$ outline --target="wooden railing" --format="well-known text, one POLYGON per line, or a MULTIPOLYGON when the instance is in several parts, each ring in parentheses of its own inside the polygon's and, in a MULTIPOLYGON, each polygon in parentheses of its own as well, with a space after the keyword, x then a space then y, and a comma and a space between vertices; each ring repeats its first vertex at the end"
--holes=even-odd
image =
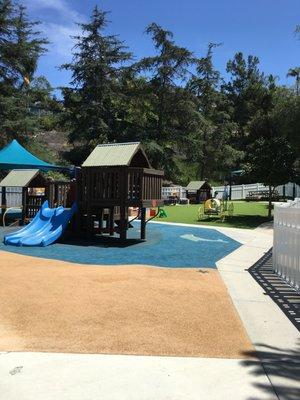
POLYGON ((144 169, 143 172, 143 188, 142 199, 145 200, 160 200, 162 197, 162 181, 163 175, 162 171, 151 170, 149 169, 144 169))
POLYGON ((49 186, 49 201, 50 207, 56 207, 60 205, 64 207, 71 207, 71 205, 68 200, 68 197, 70 189, 70 183, 68 182, 51 182, 49 186))
POLYGON ((39 210, 45 199, 45 196, 29 195, 28 194, 26 201, 25 216, 30 219, 34 217, 37 213, 39 210))
POLYGON ((91 167, 87 168, 83 168, 81 175, 78 180, 79 196, 79 203, 84 206, 109 206, 117 205, 140 206, 144 201, 161 200, 161 192, 163 173, 164 172, 150 169, 130 167, 112 167, 98 168, 91 167))

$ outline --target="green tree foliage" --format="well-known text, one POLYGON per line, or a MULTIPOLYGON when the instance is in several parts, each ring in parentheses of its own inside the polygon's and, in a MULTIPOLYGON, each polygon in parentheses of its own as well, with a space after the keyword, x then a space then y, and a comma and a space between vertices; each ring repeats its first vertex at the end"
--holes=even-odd
POLYGON ((263 183, 269 187, 269 199, 268 216, 271 217, 272 192, 276 186, 286 183, 288 181, 292 181, 295 177, 295 172, 294 168, 296 156, 290 144, 286 138, 270 134, 272 130, 269 121, 265 120, 261 127, 266 134, 253 142, 249 147, 249 151, 246 157, 246 169, 255 180, 263 183))
POLYGON ((293 68, 289 69, 288 74, 287 72, 287 77, 291 77, 295 78, 295 89, 297 97, 299 95, 299 91, 300 75, 300 68, 298 67, 293 68))
POLYGON ((133 65, 133 70, 140 74, 144 71, 148 89, 147 103, 151 106, 151 118, 146 125, 147 135, 145 142, 150 158, 154 167, 165 169, 167 176, 175 178, 177 171, 175 157, 180 159, 180 145, 184 141, 191 130, 193 123, 193 104, 191 96, 178 84, 186 79, 189 67, 194 60, 191 52, 185 48, 179 46, 174 42, 172 33, 164 29, 156 23, 152 23, 146 29, 146 33, 151 36, 156 52, 155 56, 145 57, 133 65))
POLYGON ((271 114, 273 125, 276 129, 278 136, 284 137, 290 143, 297 158, 295 162, 295 167, 297 172, 296 177, 300 178, 300 137, 299 133, 300 119, 300 97, 296 95, 294 91, 284 87, 277 87, 274 93, 273 105, 274 104, 271 114))
POLYGON ((213 65, 213 53, 218 44, 209 44, 207 53, 197 59, 191 50, 176 44, 172 33, 154 22, 145 29, 153 42, 154 54, 131 63, 131 54, 118 36, 107 34, 107 13, 95 7, 88 23, 79 24, 82 33, 76 37, 72 61, 60 67, 71 72, 72 78, 69 86, 62 88, 63 105, 54 98, 52 88, 46 77, 36 76, 37 62, 46 50, 47 41, 38 30, 38 22, 29 20, 25 8, 11 0, 0 0, 0 147, 16 137, 40 154, 55 159, 56 155, 46 147, 38 146, 34 139, 37 132, 42 131, 44 138, 59 125, 63 127, 73 148, 65 157, 78 166, 96 144, 106 142, 143 141, 153 167, 165 169, 166 178, 185 185, 192 179, 224 180, 230 170, 241 169, 245 164, 251 179, 262 181, 271 187, 288 180, 300 171, 300 136, 298 132, 300 124, 299 67, 288 70, 288 76, 295 79, 295 89, 279 86, 274 75, 267 76, 259 69, 259 59, 252 55, 246 57, 239 51, 228 62, 226 80, 213 65))
POLYGON ((273 78, 269 79, 259 70, 259 60, 257 57, 250 55, 245 59, 242 52, 237 52, 232 60, 229 60, 227 64, 227 71, 230 75, 229 81, 223 85, 222 90, 232 105, 232 120, 237 124, 237 128, 235 132, 235 137, 234 144, 238 149, 245 150, 245 146, 252 140, 249 136, 248 124, 257 112, 264 112, 270 108, 272 99, 270 88, 273 88, 274 84, 273 78))
POLYGON ((286 119, 292 116, 298 103, 298 98, 292 92, 285 89, 273 87, 269 89, 269 96, 271 99, 268 109, 263 110, 259 109, 248 124, 249 135, 252 140, 247 147, 247 152, 245 157, 246 169, 253 180, 262 182, 269 187, 269 218, 271 215, 271 195, 274 188, 278 185, 283 184, 296 178, 297 161, 299 160, 299 152, 297 152, 297 143, 292 143, 296 133, 290 124, 294 122, 286 119), (290 114, 286 115, 288 105, 291 107, 290 114))
POLYGON ((45 46, 48 42, 40 36, 40 32, 35 29, 39 22, 32 22, 28 19, 25 7, 21 5, 17 5, 8 0, 2 0, 0 3, 0 19, 1 23, 0 34, 0 118, 1 144, 5 143, 13 138, 17 138, 22 141, 28 140, 29 135, 33 132, 36 126, 36 118, 30 113, 30 108, 33 102, 32 94, 35 92, 30 86, 36 70, 39 57, 45 52, 45 46))
POLYGON ((196 126, 193 132, 189 137, 189 144, 188 148, 189 160, 198 165, 198 175, 200 179, 211 178, 220 178, 220 174, 234 166, 239 158, 241 158, 242 153, 233 148, 231 144, 231 138, 237 126, 231 121, 230 110, 230 104, 224 93, 220 91, 221 79, 220 73, 214 69, 212 57, 213 57, 213 49, 219 45, 211 43, 209 44, 206 56, 201 58, 196 61, 196 73, 188 82, 187 89, 192 93, 195 98, 198 117, 196 126))
POLYGON ((131 56, 122 42, 114 35, 105 35, 103 31, 107 24, 107 13, 102 11, 95 7, 89 23, 80 24, 83 33, 76 37, 76 44, 74 48, 73 59, 71 63, 64 64, 61 68, 71 71, 72 75, 71 87, 63 88, 64 104, 65 110, 63 121, 69 132, 69 139, 75 146, 74 150, 68 155, 74 163, 80 163, 93 146, 98 143, 117 140, 115 129, 117 122, 117 111, 114 105, 120 93, 118 81, 123 69, 122 64, 129 60, 131 56))

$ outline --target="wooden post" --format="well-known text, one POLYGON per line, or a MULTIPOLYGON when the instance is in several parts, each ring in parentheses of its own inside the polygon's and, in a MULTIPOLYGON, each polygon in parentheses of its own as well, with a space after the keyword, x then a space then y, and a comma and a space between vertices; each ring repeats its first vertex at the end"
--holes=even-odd
POLYGON ((112 236, 114 235, 114 207, 111 207, 109 210, 109 235, 112 236))
POLYGON ((102 234, 103 228, 103 212, 104 212, 103 208, 100 209, 99 218, 99 233, 102 234))
POLYGON ((87 227, 86 236, 89 240, 93 235, 94 231, 94 223, 92 215, 91 198, 92 182, 92 178, 91 173, 88 173, 86 177, 87 183, 87 196, 86 200, 87 218, 87 227))
POLYGON ((120 221, 119 225, 120 233, 120 239, 123 241, 125 241, 127 237, 127 224, 126 211, 126 207, 124 206, 120 206, 120 221))
POLYGON ((141 240, 145 240, 146 238, 146 208, 144 207, 142 207, 141 212, 141 240))
POLYGON ((24 225, 26 216, 27 216, 27 203, 28 191, 27 187, 23 187, 22 190, 22 215, 21 224, 24 225))
POLYGON ((86 230, 86 236, 89 240, 93 235, 94 228, 93 223, 94 222, 93 219, 91 209, 88 209, 87 212, 87 218, 86 225, 87 223, 86 230))
POLYGON ((3 223, 3 216, 6 210, 7 203, 6 198, 6 187, 2 187, 1 198, 1 203, 2 207, 0 208, 2 209, 1 216, 1 226, 3 223))

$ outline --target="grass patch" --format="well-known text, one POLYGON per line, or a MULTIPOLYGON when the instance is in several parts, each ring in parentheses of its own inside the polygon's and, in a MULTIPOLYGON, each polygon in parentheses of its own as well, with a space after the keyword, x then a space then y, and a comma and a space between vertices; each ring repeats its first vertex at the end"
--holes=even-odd
POLYGON ((166 222, 183 223, 202 225, 218 226, 240 228, 252 229, 269 220, 267 216, 268 211, 267 206, 267 202, 256 202, 234 201, 234 215, 228 218, 223 222, 216 217, 211 217, 204 220, 198 221, 198 211, 199 205, 189 205, 167 206, 163 207, 169 217, 161 219, 157 218, 155 219, 166 222))

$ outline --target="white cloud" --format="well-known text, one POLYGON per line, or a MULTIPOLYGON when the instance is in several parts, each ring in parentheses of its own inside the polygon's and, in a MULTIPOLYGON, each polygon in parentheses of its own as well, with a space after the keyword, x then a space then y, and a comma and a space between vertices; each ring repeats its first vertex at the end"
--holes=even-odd
POLYGON ((26 0, 27 6, 29 9, 36 10, 43 10, 50 9, 59 13, 57 17, 65 19, 70 22, 81 22, 86 19, 79 13, 75 10, 64 0, 26 0))
POLYGON ((70 59, 72 49, 75 43, 72 37, 78 35, 80 31, 79 27, 75 26, 74 27, 66 26, 54 23, 47 23, 42 25, 42 29, 45 36, 50 42, 49 46, 49 51, 54 52, 61 58, 65 60, 70 59))
POLYGON ((61 63, 68 61, 71 57, 71 51, 75 41, 71 37, 80 34, 80 28, 76 23, 86 22, 86 17, 75 10, 71 6, 66 0, 24 0, 28 9, 29 15, 33 14, 33 18, 37 19, 41 21, 40 29, 44 35, 50 42, 48 47, 49 51, 48 56, 53 55, 61 63))

